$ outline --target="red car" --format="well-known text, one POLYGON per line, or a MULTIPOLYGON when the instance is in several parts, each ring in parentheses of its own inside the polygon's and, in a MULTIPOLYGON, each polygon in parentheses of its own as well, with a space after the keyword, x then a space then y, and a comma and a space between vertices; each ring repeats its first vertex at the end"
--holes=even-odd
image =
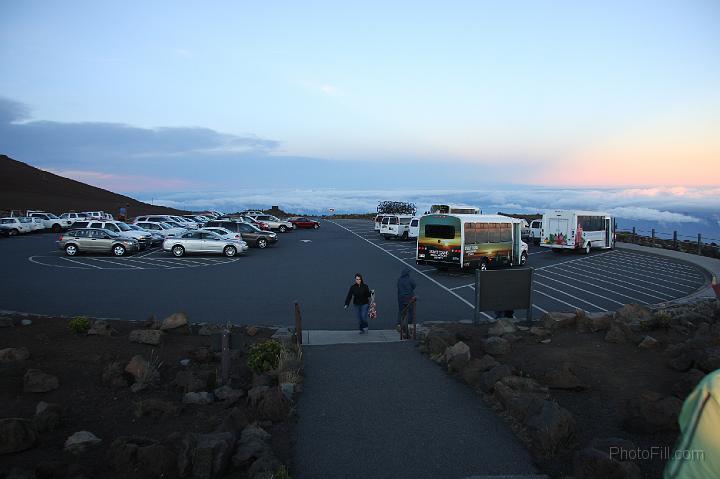
POLYGON ((320 226, 319 222, 305 217, 301 217, 299 218, 290 219, 289 222, 293 224, 297 229, 304 228, 309 228, 318 229, 320 226))

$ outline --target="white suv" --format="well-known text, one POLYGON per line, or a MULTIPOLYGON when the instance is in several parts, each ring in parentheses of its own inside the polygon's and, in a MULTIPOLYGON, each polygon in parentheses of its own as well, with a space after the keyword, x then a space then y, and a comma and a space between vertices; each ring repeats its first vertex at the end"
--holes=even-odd
POLYGON ((13 236, 24 233, 29 233, 34 231, 33 226, 33 222, 31 218, 23 217, 6 217, 0 219, 0 223, 4 229, 7 229, 10 236, 13 236))
POLYGON ((276 230, 282 233, 294 229, 294 225, 291 222, 278 219, 278 218, 272 215, 266 214, 249 214, 249 216, 257 221, 262 222, 268 225, 271 229, 276 230))
POLYGON ((34 218, 38 218, 42 220, 44 228, 51 230, 57 233, 61 231, 62 229, 70 227, 72 223, 69 220, 60 218, 55 215, 51 213, 39 212, 32 212, 27 216, 34 218))
POLYGON ((69 221, 71 226, 75 221, 82 221, 90 219, 86 213, 66 212, 59 216, 60 219, 69 221))

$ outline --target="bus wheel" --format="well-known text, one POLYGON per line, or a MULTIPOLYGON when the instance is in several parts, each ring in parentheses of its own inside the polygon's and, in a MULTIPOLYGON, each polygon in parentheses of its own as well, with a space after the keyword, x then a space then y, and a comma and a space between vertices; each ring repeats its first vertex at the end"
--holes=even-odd
POLYGON ((520 266, 522 266, 526 265, 528 258, 528 257, 527 253, 523 252, 520 259, 520 266))

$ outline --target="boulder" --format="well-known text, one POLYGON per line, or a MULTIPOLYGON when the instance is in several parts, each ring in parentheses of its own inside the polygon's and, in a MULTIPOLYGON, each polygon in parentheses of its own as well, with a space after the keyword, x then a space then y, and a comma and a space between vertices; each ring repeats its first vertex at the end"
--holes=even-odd
POLYGON ((0 363, 7 363, 24 361, 29 359, 30 355, 29 350, 25 347, 18 348, 8 348, 0 349, 0 363))
POLYGON ((639 396, 628 401, 625 418, 623 420, 623 428, 631 432, 648 433, 653 433, 661 431, 673 431, 678 429, 678 418, 683 402, 676 397, 672 396, 665 397, 658 393, 650 391, 643 391, 639 396))
POLYGON ((506 334, 514 333, 518 330, 514 323, 507 319, 499 319, 489 327, 487 334, 491 336, 500 336, 506 334))
POLYGON ((457 342, 454 334, 446 330, 436 327, 432 327, 428 332, 426 337, 425 344, 430 355, 439 354, 443 354, 448 347, 453 345, 457 342))
POLYGON ((245 330, 246 335, 252 337, 256 336, 258 332, 258 328, 255 326, 247 326, 245 330))
POLYGON ((627 458, 627 452, 636 451, 636 447, 632 442, 616 438, 597 439, 583 449, 575 453, 573 460, 574 479, 641 479, 642 475, 638 465, 631 460, 622 460, 623 456, 627 458))
POLYGON ((693 357, 689 354, 682 354, 678 356, 670 359, 665 363, 672 369, 682 372, 687 371, 693 366, 693 357))
POLYGON ((618 344, 625 343, 636 343, 635 334, 626 323, 618 320, 613 320, 610 325, 610 328, 605 337, 605 341, 618 344))
POLYGON ((162 322, 160 328, 163 331, 176 329, 184 326, 187 330, 188 324, 188 319, 184 312, 177 312, 165 318, 162 322))
POLYGON ((708 373, 720 368, 720 347, 709 347, 695 354, 695 362, 697 365, 698 369, 708 373))
POLYGON ((644 330, 654 329, 656 322, 651 311, 644 306, 636 304, 628 304, 616 311, 614 315, 614 321, 618 321, 628 326, 632 331, 637 332, 644 330))
POLYGON ((504 377, 512 375, 512 369, 507 365, 499 364, 499 365, 482 374, 480 378, 480 387, 486 392, 492 392, 494 388, 496 382, 504 377))
POLYGON ((136 381, 140 381, 147 376, 150 368, 149 362, 141 355, 134 355, 124 369, 124 371, 131 375, 136 381))
POLYGON ((221 334, 224 327, 222 324, 212 323, 210 324, 206 323, 201 325, 199 329, 197 334, 203 336, 211 336, 215 334, 221 334))
POLYGON ((96 335, 109 337, 113 336, 117 334, 117 330, 112 327, 109 321, 105 320, 95 320, 89 330, 88 329, 87 335, 96 335))
POLYGON ((88 431, 79 431, 68 437, 64 444, 64 450, 72 454, 78 455, 83 453, 92 446, 99 444, 102 440, 90 432, 88 431))
POLYGON ((195 479, 214 479, 222 477, 230 461, 233 454, 236 441, 234 435, 228 432, 219 432, 221 433, 200 434, 194 435, 192 442, 194 446, 190 452, 190 458, 189 465, 191 468, 191 474, 186 465, 185 473, 195 479))
POLYGON ((461 371, 470 360, 471 355, 469 347, 465 342, 459 341, 454 345, 448 347, 445 351, 445 360, 449 369, 447 370, 456 372, 461 371))
POLYGON ((251 462, 264 455, 273 453, 268 443, 271 436, 262 428, 254 424, 245 427, 241 433, 235 453, 232 458, 233 465, 240 468, 247 467, 251 462))
POLYGON ((189 355, 195 361, 199 363, 207 363, 211 362, 215 359, 215 355, 209 347, 199 347, 199 348, 192 350, 189 355))
POLYGON ((494 384, 494 396, 503 407, 514 417, 521 420, 538 413, 542 407, 543 401, 549 398, 547 389, 539 384, 533 379, 515 376, 506 376, 494 384))
POLYGON ((124 375, 124 368, 122 363, 118 361, 110 363, 106 366, 102 374, 102 381, 103 385, 116 389, 123 388, 128 386, 128 382, 124 375))
POLYGON ((603 331, 608 330, 613 319, 613 313, 605 312, 584 312, 577 316, 577 331, 582 333, 603 331))
POLYGON ((474 386, 478 384, 483 373, 498 365, 497 361, 489 355, 485 355, 483 358, 479 359, 476 358, 471 360, 465 368, 463 368, 461 374, 464 381, 469 385, 474 386))
POLYGON ((295 383, 289 382, 284 382, 279 384, 279 387, 281 391, 285 396, 287 399, 292 401, 295 391, 295 383))
POLYGON ((134 403, 134 414, 137 418, 146 417, 159 417, 161 418, 178 416, 181 412, 182 409, 180 405, 171 402, 156 398, 148 398, 134 403))
POLYGON ((37 433, 32 421, 25 419, 15 418, 0 419, 0 454, 8 454, 17 452, 32 448, 35 444, 38 438, 37 433))
POLYGON ((57 377, 43 372, 37 369, 28 369, 23 378, 24 392, 30 392, 39 393, 48 392, 59 388, 59 381, 57 377))
POLYGON ((491 337, 483 341, 483 346, 485 351, 489 354, 494 356, 499 355, 504 355, 510 353, 511 349, 511 345, 510 342, 503 338, 499 337, 491 337))
POLYGON ((176 457, 168 447, 162 445, 156 440, 140 436, 120 436, 112 443, 107 454, 107 461, 115 471, 134 474, 141 470, 145 476, 154 477, 171 477, 175 475, 176 457))
POLYGON ((184 395, 183 400, 183 404, 205 405, 214 402, 214 398, 213 394, 205 391, 200 392, 189 392, 184 395))
POLYGON ((20 324, 23 326, 28 326, 32 325, 33 321, 28 319, 24 319, 20 321, 20 324))
POLYGON ((162 343, 165 332, 158 330, 143 329, 141 330, 134 330, 130 332, 129 337, 129 341, 142 344, 155 345, 159 345, 162 343))
POLYGON ((0 328, 10 328, 15 326, 15 322, 13 318, 5 317, 0 317, 0 328))
POLYGON ((561 312, 549 312, 544 314, 540 321, 544 329, 552 330, 571 327, 576 324, 577 313, 561 312))
POLYGON ((270 452, 261 456, 254 461, 248 470, 248 477, 251 479, 263 479, 276 478, 275 474, 282 465, 282 463, 276 458, 274 454, 270 452))
POLYGON ((226 403, 231 404, 236 402, 245 395, 245 391, 241 389, 234 389, 227 385, 214 389, 214 394, 217 399, 221 401, 225 401, 226 403))
POLYGON ((638 345, 639 348, 646 349, 654 349, 658 348, 660 344, 658 340, 648 335, 646 335, 643 339, 638 345))
POLYGON ((147 476, 161 478, 174 476, 173 472, 176 470, 176 456, 170 447, 159 444, 151 444, 137 449, 137 465, 135 470, 143 471, 147 476))
POLYGON ((574 372, 570 363, 563 363, 560 368, 553 368, 549 369, 542 375, 540 379, 542 383, 553 389, 576 390, 580 390, 587 389, 587 386, 583 384, 574 372))
POLYGON ((234 436, 239 437, 244 428, 249 424, 249 422, 246 414, 244 408, 233 407, 231 411, 224 417, 221 424, 217 427, 217 432, 231 432, 234 436))
POLYGON ((208 382, 206 377, 190 370, 182 370, 177 373, 174 380, 173 379, 172 384, 185 392, 185 393, 190 392, 202 391, 207 390, 208 382))
POLYGON ((534 326, 529 329, 530 334, 539 338, 542 338, 550 335, 551 331, 545 328, 536 326, 534 326))
POLYGON ((704 377, 705 373, 697 369, 691 369, 684 375, 682 379, 673 384, 672 391, 675 396, 683 400, 693 391, 695 387, 704 377))
POLYGON ((544 454, 553 454, 570 446, 574 438, 575 429, 576 425, 575 420, 571 413, 554 402, 545 399, 540 407, 537 413, 528 417, 525 421, 525 425, 530 435, 534 448, 544 454))
POLYGON ((277 422, 287 419, 292 409, 291 401, 285 396, 279 388, 278 387, 268 388, 254 402, 254 408, 259 418, 277 422))
POLYGON ((41 432, 52 431, 58 428, 61 422, 62 416, 62 407, 58 404, 42 401, 37 404, 35 414, 33 420, 36 431, 41 432))

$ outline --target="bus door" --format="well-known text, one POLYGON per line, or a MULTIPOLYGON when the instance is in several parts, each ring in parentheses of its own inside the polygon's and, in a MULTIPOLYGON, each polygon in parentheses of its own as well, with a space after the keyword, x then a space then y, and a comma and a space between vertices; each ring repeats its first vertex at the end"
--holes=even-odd
POLYGON ((548 218, 547 235, 551 244, 565 244, 569 234, 568 227, 569 220, 566 218, 548 218))

